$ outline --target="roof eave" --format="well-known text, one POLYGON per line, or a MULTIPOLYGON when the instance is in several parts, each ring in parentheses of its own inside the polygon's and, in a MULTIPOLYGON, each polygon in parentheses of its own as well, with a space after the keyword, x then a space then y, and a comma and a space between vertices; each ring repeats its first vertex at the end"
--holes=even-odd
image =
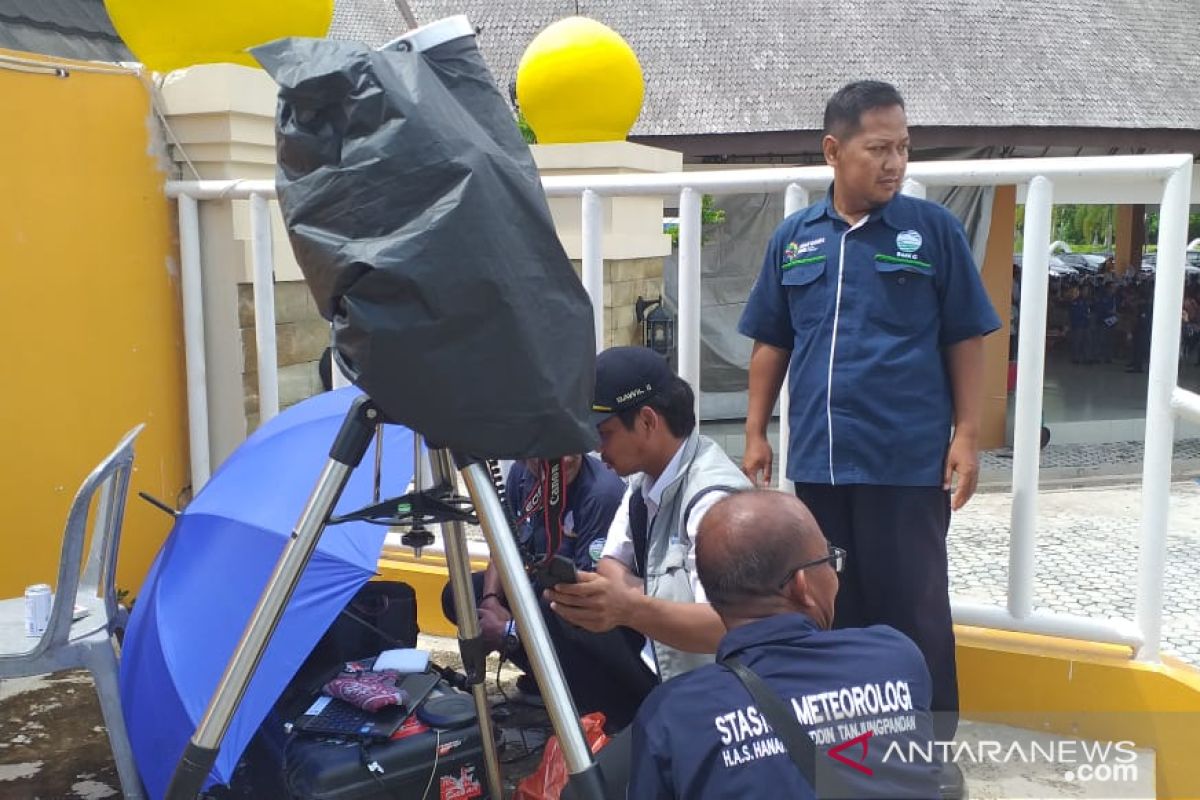
MULTIPOLYGON (((1129 152, 1188 152, 1200 154, 1200 129, 1144 128, 1140 129, 1051 126, 913 126, 909 128, 915 147, 921 149, 965 147, 1071 147, 1129 152)), ((707 160, 731 157, 797 158, 802 159, 820 153, 821 132, 813 130, 679 135, 636 135, 628 137, 634 142, 679 151, 689 160, 707 160)))

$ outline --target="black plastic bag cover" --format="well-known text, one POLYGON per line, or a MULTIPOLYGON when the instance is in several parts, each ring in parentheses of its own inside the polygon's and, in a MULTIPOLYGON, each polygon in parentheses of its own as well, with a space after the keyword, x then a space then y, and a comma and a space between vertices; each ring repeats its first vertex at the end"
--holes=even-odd
POLYGON ((597 435, 588 418, 594 377, 595 340, 590 302, 558 239, 532 157, 471 36, 466 35, 421 52, 377 51, 357 43, 293 37, 256 48, 253 53, 280 85, 277 123, 278 195, 294 252, 322 314, 333 323, 336 356, 348 375, 392 419, 424 435, 429 443, 488 458, 550 457, 593 450, 597 435))

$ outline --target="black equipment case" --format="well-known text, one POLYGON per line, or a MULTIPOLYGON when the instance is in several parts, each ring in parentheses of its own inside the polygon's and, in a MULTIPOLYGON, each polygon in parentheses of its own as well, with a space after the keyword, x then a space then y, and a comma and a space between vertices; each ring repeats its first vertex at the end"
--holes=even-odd
MULTIPOLYGON (((227 796, 239 798, 309 800, 408 800, 469 800, 488 797, 480 732, 472 712, 470 722, 460 727, 432 728, 419 721, 415 712, 390 741, 375 741, 331 738, 290 731, 289 721, 294 720, 310 705, 324 683, 347 661, 369 659, 385 648, 415 645, 417 634, 415 596, 411 587, 401 583, 371 582, 364 586, 345 610, 385 633, 382 637, 348 615, 339 617, 295 676, 250 743, 227 796)), ((442 680, 431 697, 450 695, 470 698, 442 680)))
MULTIPOLYGON (((272 711, 247 751, 243 785, 236 787, 243 796, 297 800, 422 800, 468 800, 488 797, 480 731, 475 721, 464 727, 441 729, 428 727, 413 715, 390 741, 375 741, 326 738, 290 732, 278 710, 272 711)), ((460 694, 443 681, 436 691, 460 694)))

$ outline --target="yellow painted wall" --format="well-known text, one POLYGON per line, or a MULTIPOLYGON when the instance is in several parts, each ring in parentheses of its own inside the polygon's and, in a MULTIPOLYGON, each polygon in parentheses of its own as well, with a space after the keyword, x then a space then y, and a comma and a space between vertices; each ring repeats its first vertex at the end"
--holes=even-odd
MULTIPOLYGON (((418 560, 408 548, 386 548, 379 562, 379 573, 382 579, 407 583, 412 586, 416 594, 419 628, 424 633, 442 636, 457 636, 457 627, 442 614, 441 596, 448 579, 448 573, 444 559, 441 555, 427 554, 418 560)), ((487 567, 487 561, 482 559, 471 559, 471 571, 482 571, 487 567)))
POLYGON ((0 93, 5 107, 0 136, 0 353, 0 597, 18 595, 29 583, 54 581, 65 515, 80 482, 128 429, 142 422, 119 565, 117 585, 135 593, 170 526, 170 519, 135 496, 140 489, 173 503, 188 482, 183 347, 177 262, 174 255, 172 210, 162 191, 164 179, 154 138, 149 86, 135 74, 93 74, 72 70, 67 78, 0 67, 0 93))
POLYGON ((1132 740, 1137 746, 1156 750, 1155 779, 1157 798, 1200 799, 1200 761, 1195 757, 1200 721, 1200 670, 1168 658, 1158 665, 1131 661, 1129 648, 957 626, 957 658, 962 717, 1104 741, 1132 740))

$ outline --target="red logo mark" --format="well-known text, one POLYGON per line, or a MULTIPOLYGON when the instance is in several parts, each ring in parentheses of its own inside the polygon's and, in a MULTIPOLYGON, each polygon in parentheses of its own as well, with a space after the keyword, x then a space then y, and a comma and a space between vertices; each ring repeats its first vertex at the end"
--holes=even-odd
POLYGON ((868 741, 873 734, 873 730, 869 730, 862 734, 832 747, 827 752, 830 757, 869 776, 873 776, 873 769, 864 765, 868 754, 868 741), (841 752, 856 745, 861 745, 862 751, 861 757, 853 761, 841 752))
POLYGON ((483 796, 483 788, 474 775, 474 765, 461 768, 459 778, 448 775, 442 776, 440 780, 440 800, 469 800, 483 796))

